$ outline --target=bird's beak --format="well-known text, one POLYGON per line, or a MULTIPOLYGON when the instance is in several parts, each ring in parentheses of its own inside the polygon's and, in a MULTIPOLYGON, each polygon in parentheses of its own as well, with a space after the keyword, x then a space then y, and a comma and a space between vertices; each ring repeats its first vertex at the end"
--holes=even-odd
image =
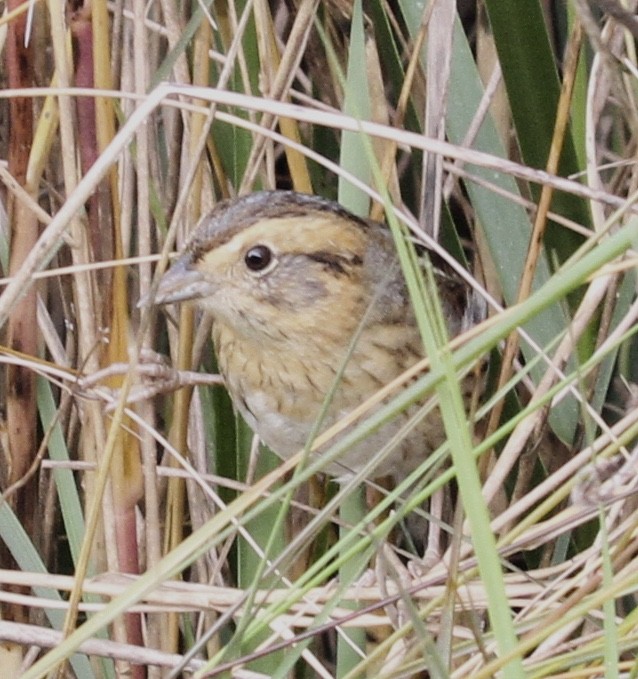
POLYGON ((201 272, 193 268, 190 258, 182 257, 175 262, 160 280, 159 285, 156 291, 142 297, 138 303, 138 308, 143 308, 155 305, 165 305, 195 300, 213 293, 212 286, 201 272))

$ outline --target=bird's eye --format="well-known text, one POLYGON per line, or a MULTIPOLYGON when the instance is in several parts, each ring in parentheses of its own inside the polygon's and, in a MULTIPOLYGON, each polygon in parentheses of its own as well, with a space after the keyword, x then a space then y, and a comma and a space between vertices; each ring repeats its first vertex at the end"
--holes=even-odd
POLYGON ((245 263, 249 270, 256 272, 265 271, 273 260, 273 254, 270 248, 265 245, 256 245, 248 250, 245 255, 244 258, 245 263))

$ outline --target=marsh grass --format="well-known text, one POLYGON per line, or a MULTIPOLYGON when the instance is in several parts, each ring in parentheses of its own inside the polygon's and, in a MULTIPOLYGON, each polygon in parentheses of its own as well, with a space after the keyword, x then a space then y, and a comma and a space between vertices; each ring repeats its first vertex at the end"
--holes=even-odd
POLYGON ((551 3, 554 21, 536 3, 495 2, 434 4, 421 12, 417 3, 218 2, 189 5, 94 2, 73 12, 54 1, 33 4, 29 30, 24 6, 7 5, 2 106, 2 178, 6 209, 0 257, 5 276, 0 319, 7 333, 0 354, 6 368, 3 500, 0 504, 2 639, 0 666, 30 679, 62 667, 63 676, 114 677, 129 669, 133 676, 342 677, 635 676, 637 559, 635 484, 636 354, 636 56, 629 29, 609 18, 592 17, 584 4, 551 3), (217 201, 255 188, 293 187, 338 199, 354 211, 386 220, 393 231, 429 359, 314 441, 328 447, 320 460, 306 450, 285 463, 258 447, 215 378, 207 323, 188 308, 162 313, 136 307, 193 226, 217 201), (396 489, 368 482, 383 451, 372 451, 369 468, 337 485, 320 474, 322 466, 393 416, 436 398, 449 441, 396 489), (453 255, 459 269, 486 300, 490 318, 451 344, 442 333, 434 287, 416 264, 405 235, 453 255), (488 388, 470 414, 462 405, 459 376, 474 368, 489 355, 488 388), (22 61, 14 55, 24 29, 32 35, 22 61), (17 126, 16 112, 27 110, 34 125, 17 126), (23 333, 35 333, 38 342, 26 351, 23 333))

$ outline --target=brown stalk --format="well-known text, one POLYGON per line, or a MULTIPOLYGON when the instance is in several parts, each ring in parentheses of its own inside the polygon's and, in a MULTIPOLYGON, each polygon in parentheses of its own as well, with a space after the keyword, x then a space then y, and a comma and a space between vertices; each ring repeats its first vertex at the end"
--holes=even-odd
MULTIPOLYGON (((111 473, 115 519, 115 527, 119 567, 122 572, 136 574, 140 573, 139 544, 136 519, 136 505, 143 496, 143 479, 138 439, 131 432, 136 430, 130 419, 125 416, 117 433, 111 473)), ((110 340, 105 358, 106 365, 129 360, 128 346, 129 334, 129 314, 126 270, 122 267, 114 269, 110 290, 111 296, 105 300, 104 310, 110 320, 110 340)), ((124 258, 120 216, 120 206, 117 171, 114 165, 105 179, 107 208, 100 211, 100 233, 106 234, 104 248, 100 255, 101 259, 108 258, 112 248, 115 260, 124 258)), ((103 89, 112 89, 109 19, 106 3, 92 3, 92 27, 95 87, 103 89)), ((112 99, 96 98, 96 140, 99 153, 107 146, 115 135, 115 116, 112 99)), ((142 622, 140 614, 125 614, 126 639, 130 644, 143 646, 142 622)), ((141 665, 130 665, 130 675, 135 679, 143 679, 146 675, 146 668, 141 665)), ((109 387, 123 389, 125 378, 115 378, 109 387)))
MULTIPOLYGON (((582 26, 577 19, 571 34, 565 68, 565 73, 559 101, 553 137, 546 168, 547 172, 553 174, 557 172, 569 120, 569 112, 582 40, 582 26)), ((530 239, 529 249, 518 293, 517 303, 523 302, 530 294, 538 260, 542 253, 544 235, 554 190, 549 184, 543 184, 530 239)), ((515 331, 508 338, 503 355, 497 390, 503 388, 513 374, 513 363, 519 347, 519 335, 515 331)), ((497 429, 505 403, 502 399, 491 411, 487 427, 488 435, 497 429)))
MULTIPOLYGON (((143 466, 144 500, 145 566, 150 569, 159 562, 161 557, 160 493, 158 479, 155 441, 147 428, 140 432, 140 454, 143 466)), ((150 209, 150 196, 152 183, 151 172, 152 162, 150 150, 151 135, 147 125, 141 125, 136 133, 136 193, 132 199, 137 201, 136 215, 131 213, 128 218, 132 225, 134 218, 138 237, 138 254, 143 258, 153 253, 152 228, 150 209)), ((144 25, 145 7, 141 2, 135 2, 133 8, 135 13, 132 62, 136 92, 143 96, 148 89, 147 65, 150 42, 144 25)), ((146 645, 151 648, 160 649, 165 616, 148 614, 146 618, 146 645)), ((137 405, 137 414, 152 427, 156 422, 153 400, 148 397, 137 405)), ((140 266, 140 294, 148 294, 152 281, 152 268, 149 262, 140 266)), ((153 331, 143 334, 141 351, 152 350, 153 331)), ((161 675, 156 668, 148 668, 149 679, 155 679, 161 675)), ((127 221, 126 208, 122 209, 122 221, 127 221)), ((126 226, 122 224, 122 233, 126 231, 126 226)))
MULTIPOLYGON (((108 183, 105 178, 98 185, 86 204, 87 215, 89 226, 89 240, 94 259, 101 260, 112 259, 113 251, 111 235, 111 225, 102 222, 110 217, 110 203, 108 191, 108 183)), ((73 40, 75 72, 74 77, 74 86, 90 88, 94 86, 93 34, 90 9, 83 7, 73 14, 70 21, 70 27, 73 40)), ((91 97, 78 97, 75 101, 77 117, 79 150, 82 173, 85 174, 98 158, 99 153, 97 141, 96 116, 96 106, 95 99, 91 97)), ((108 289, 110 270, 105 270, 98 274, 101 289, 108 289)))
MULTIPOLYGON (((104 518, 113 522, 117 551, 118 567, 121 572, 136 574, 140 573, 135 508, 142 495, 142 475, 137 441, 129 432, 132 423, 126 419, 115 440, 111 476, 114 516, 104 518)), ((75 82, 77 86, 109 89, 111 85, 109 45, 99 31, 108 21, 105 7, 98 3, 89 8, 83 7, 70 19, 75 51, 75 82)), ((89 238, 92 260, 120 259, 124 256, 119 225, 119 203, 116 171, 112 169, 98 185, 87 203, 89 238)), ((110 338, 101 363, 109 365, 128 361, 128 310, 126 274, 122 267, 116 267, 111 275, 110 270, 104 270, 99 279, 98 319, 104 319, 110 325, 110 338)), ((79 147, 82 170, 85 174, 98 158, 101 151, 115 134, 114 115, 111 102, 104 99, 79 97, 76 102, 79 133, 79 147)), ((127 614, 124 619, 126 642, 136 645, 143 645, 141 619, 138 614, 127 614)), ((120 389, 123 385, 123 377, 114 375, 106 382, 111 389, 120 389)), ((143 679, 146 670, 140 665, 131 665, 130 672, 135 679, 143 679)))
MULTIPOLYGON (((31 467, 37 451, 36 433, 37 417, 36 410, 35 373, 25 366, 9 365, 6 374, 8 463, 7 486, 19 483, 31 467)), ((13 97, 9 102, 9 127, 8 170, 16 182, 33 196, 37 187, 27 186, 27 167, 32 144, 34 127, 32 98, 27 97, 13 97)), ((31 43, 25 44, 26 30, 26 15, 22 14, 9 23, 5 49, 5 64, 8 86, 12 88, 26 88, 34 85, 34 56, 31 43)), ((9 266, 9 275, 13 275, 19 270, 38 237, 38 222, 35 214, 10 193, 7 198, 9 215, 11 246, 9 266)), ((36 313, 36 289, 32 287, 20 303, 11 311, 8 323, 6 342, 10 349, 31 356, 36 356, 38 336, 36 313)), ((12 507, 27 533, 36 541, 38 498, 38 475, 36 474, 11 497, 12 507)), ((14 620, 26 620, 26 615, 19 606, 3 607, 2 616, 14 620)), ((10 567, 14 562, 3 547, 0 553, 0 562, 10 567)), ((7 10, 11 12, 23 4, 18 0, 7 0, 7 10)))
MULTIPOLYGON (((183 478, 173 477, 168 481, 165 538, 166 552, 173 550, 182 542, 186 503, 185 483, 183 478)), ((175 394, 173 420, 170 433, 170 440, 175 447, 185 458, 189 458, 188 447, 188 428, 190 403, 193 391, 192 387, 178 389, 175 394)), ((179 320, 179 333, 177 353, 177 370, 192 370, 194 323, 194 314, 192 309, 184 306, 180 309, 179 320)), ((207 52, 211 41, 210 27, 205 21, 198 30, 195 40, 193 78, 194 84, 206 84, 208 80, 207 52)), ((199 220, 202 202, 203 164, 195 171, 190 189, 190 205, 188 220, 192 225, 199 220)), ((199 163, 198 151, 200 137, 209 123, 205 116, 192 116, 190 132, 190 159, 192 163, 199 163)), ((167 617, 163 650, 175 653, 179 647, 179 615, 170 613, 167 617)), ((175 461, 171 458, 170 465, 174 465, 175 461)))
MULTIPOLYGON (((263 72, 267 80, 268 98, 289 101, 288 92, 305 51, 318 4, 316 0, 302 0, 295 14, 294 22, 287 40, 284 54, 280 57, 270 8, 262 1, 256 2, 254 8, 258 29, 258 44, 263 65, 263 72)), ((293 186, 297 191, 312 193, 312 183, 305 158, 295 149, 284 147, 293 186)), ((267 138, 259 135, 254 141, 240 193, 252 187, 266 146, 267 138)), ((298 123, 292 119, 283 117, 277 119, 269 114, 263 114, 259 124, 266 128, 273 128, 276 122, 284 136, 295 142, 300 142, 301 138, 298 123)))

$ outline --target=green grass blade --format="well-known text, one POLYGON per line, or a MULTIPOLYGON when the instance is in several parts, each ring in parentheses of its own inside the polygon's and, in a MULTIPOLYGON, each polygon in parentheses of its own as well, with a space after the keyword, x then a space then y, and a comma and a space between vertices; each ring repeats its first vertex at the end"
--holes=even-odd
MULTIPOLYGON (((8 548, 21 571, 46 574, 47 570, 32 542, 6 501, 0 501, 0 538, 8 548)), ((71 656, 69 660, 77 676, 90 678, 95 676, 91 666, 86 656, 76 654, 71 656)), ((53 629, 62 630, 65 615, 63 611, 51 608, 43 610, 53 629)), ((33 587, 34 593, 39 597, 56 602, 61 602, 62 598, 56 590, 43 587, 33 587)), ((104 661, 103 668, 108 676, 112 676, 112 671, 107 669, 106 661, 104 661)))

